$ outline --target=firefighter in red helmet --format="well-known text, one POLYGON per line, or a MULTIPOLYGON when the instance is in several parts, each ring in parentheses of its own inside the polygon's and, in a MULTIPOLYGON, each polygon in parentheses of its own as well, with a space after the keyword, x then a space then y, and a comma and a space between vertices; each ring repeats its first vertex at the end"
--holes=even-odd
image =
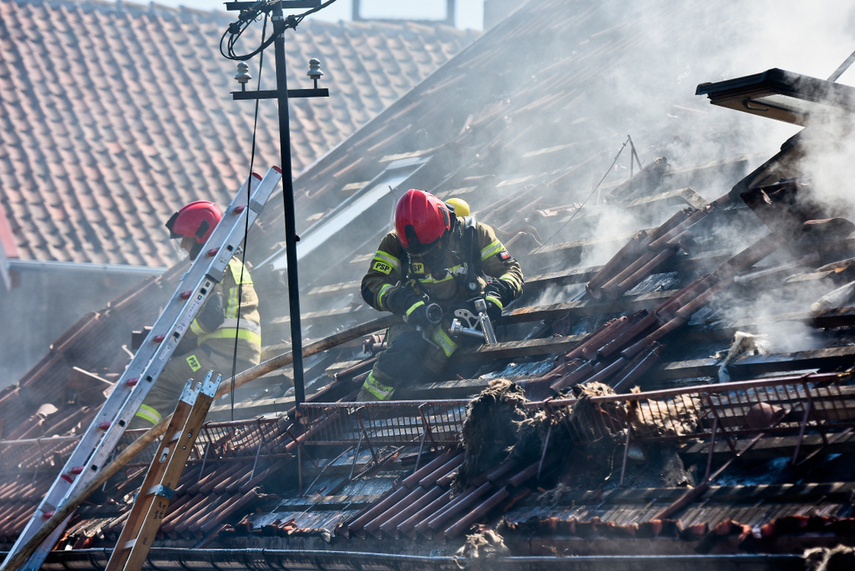
MULTIPOLYGON (((172 412, 188 379, 200 381, 210 370, 229 378, 233 369, 233 356, 237 373, 259 363, 261 352, 261 333, 258 299, 249 271, 235 255, 229 262, 222 280, 214 286, 167 364, 150 390, 128 428, 149 428, 172 412)), ((222 212, 214 203, 207 201, 195 201, 186 205, 173 215, 166 224, 171 238, 178 243, 178 248, 192 259, 196 258, 222 217, 222 212)))
POLYGON ((422 190, 410 189, 398 200, 395 212, 395 229, 384 236, 361 285, 363 300, 376 309, 402 315, 404 322, 387 331, 387 347, 380 355, 357 396, 360 401, 391 399, 397 388, 426 381, 440 373, 462 341, 454 339, 448 331, 456 309, 473 307, 475 298, 484 298, 491 320, 499 319, 504 307, 522 293, 524 279, 520 265, 507 251, 490 226, 476 222, 463 201, 445 203, 435 196, 422 190))

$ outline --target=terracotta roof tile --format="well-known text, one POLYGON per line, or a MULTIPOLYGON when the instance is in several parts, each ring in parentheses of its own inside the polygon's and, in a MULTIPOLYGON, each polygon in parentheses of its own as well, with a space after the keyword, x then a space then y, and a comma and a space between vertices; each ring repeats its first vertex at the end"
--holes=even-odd
MULTIPOLYGON (((232 101, 234 65, 217 53, 220 36, 237 15, 130 3, 4 0, 0 1, 0 48, 4 53, 0 66, 2 138, 6 159, 0 169, 3 186, 0 198, 14 224, 18 255, 25 259, 161 266, 171 264, 171 250, 154 245, 165 235, 150 231, 141 245, 131 236, 108 227, 78 240, 99 239, 112 247, 94 244, 74 253, 39 239, 41 235, 59 234, 70 240, 74 229, 105 224, 97 210, 117 208, 122 217, 111 221, 141 228, 158 228, 177 205, 202 196, 223 204, 228 203, 248 167, 253 106, 232 101), (53 227, 53 219, 40 209, 16 209, 14 205, 29 203, 29 193, 64 204, 64 217, 77 218, 64 228, 53 227)), ((311 57, 320 57, 325 74, 322 82, 334 94, 330 100, 300 102, 291 124, 298 144, 291 146, 294 171, 299 172, 412 87, 475 38, 475 34, 439 26, 423 27, 418 38, 403 40, 413 32, 404 24, 337 24, 309 20, 288 37, 289 86, 306 85, 305 62, 311 57), (386 74, 400 75, 397 60, 411 57, 400 45, 416 41, 425 45, 440 44, 447 57, 424 64, 405 82, 389 82, 386 74), (347 72, 371 36, 371 65, 347 72), (350 83, 387 85, 382 95, 372 90, 348 89, 350 83)), ((255 165, 279 164, 279 137, 274 105, 262 104, 255 165)), ((269 84, 273 77, 272 66, 263 73, 269 84)))

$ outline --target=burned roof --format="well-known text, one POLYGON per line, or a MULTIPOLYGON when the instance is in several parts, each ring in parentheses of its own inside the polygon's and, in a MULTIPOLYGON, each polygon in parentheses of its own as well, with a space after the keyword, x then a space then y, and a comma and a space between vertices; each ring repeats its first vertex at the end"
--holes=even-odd
MULTIPOLYGON (((783 143, 776 155, 695 154, 684 139, 657 137, 690 135, 698 116, 714 117, 704 134, 725 138, 714 129, 721 111, 703 100, 672 106, 628 137, 586 126, 605 87, 597 72, 642 48, 645 36, 628 22, 615 31, 608 9, 586 5, 567 17, 564 2, 541 0, 520 9, 296 180, 298 206, 317 217, 303 221, 300 233, 320 250, 304 253, 307 403, 292 417, 287 366, 242 386, 245 418, 229 419, 229 406, 218 402, 194 447, 148 561, 164 569, 195 565, 448 568, 459 565, 531 568, 651 564, 711 568, 804 568, 811 547, 810 562, 846 556, 853 539, 851 436, 852 296, 852 218, 844 203, 826 201, 829 183, 812 169, 824 159, 809 143, 829 134, 813 124, 783 143), (491 224, 527 272, 526 294, 508 309, 498 329, 501 342, 461 351, 447 375, 401 393, 399 401, 378 403, 352 402, 391 321, 362 306, 356 285, 383 231, 396 193, 412 186, 469 200, 478 219, 491 224), (534 78, 511 65, 514 59, 531 63, 545 41, 573 35, 572 49, 551 52, 534 78), (332 215, 349 222, 333 235, 324 223, 332 215), (466 94, 467 106, 443 105, 466 94)), ((74 443, 67 412, 84 410, 68 398, 54 399, 53 408, 22 407, 68 377, 71 364, 91 356, 91 369, 79 368, 75 388, 94 402, 128 359, 97 357, 87 339, 157 306, 141 288, 68 333, 57 351, 0 403, 15 422, 4 429, 3 540, 11 545, 74 443)), ((104 566, 152 457, 149 448, 78 509, 47 565, 104 566)), ((276 198, 271 200, 248 250, 262 297, 283 296, 276 198)), ((288 317, 281 305, 268 301, 264 325, 267 356, 286 365, 288 317)), ((676 41, 692 34, 671 20, 663 22, 676 41)), ((165 276, 146 287, 168 292, 175 276, 165 276)))

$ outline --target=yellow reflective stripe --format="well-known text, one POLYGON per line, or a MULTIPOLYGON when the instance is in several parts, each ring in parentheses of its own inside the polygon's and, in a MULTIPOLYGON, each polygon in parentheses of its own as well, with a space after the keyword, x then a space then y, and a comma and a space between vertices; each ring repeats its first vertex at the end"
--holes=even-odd
POLYGON ((252 286, 253 282, 250 274, 239 260, 232 258, 229 263, 229 268, 233 279, 237 285, 235 287, 229 288, 228 303, 225 314, 227 318, 236 318, 240 304, 239 295, 242 286, 252 286))
POLYGON ((238 296, 240 287, 234 287, 229 289, 228 305, 225 314, 226 318, 236 318, 237 316, 239 304, 239 300, 238 296))
POLYGON ((490 300, 496 304, 500 309, 503 309, 503 305, 500 300, 496 297, 491 295, 486 295, 485 298, 486 300, 490 300))
POLYGON ((517 278, 517 277, 512 274, 503 274, 499 279, 509 283, 514 290, 516 291, 520 290, 522 286, 521 282, 517 278))
POLYGON ((389 284, 384 284, 377 295, 377 304, 379 307, 383 307, 383 300, 388 290, 395 286, 389 284))
POLYGON ((229 263, 229 268, 232 274, 232 276, 235 282, 242 285, 253 285, 252 279, 250 273, 244 269, 244 265, 237 258, 232 258, 229 263))
POLYGON ((394 392, 395 388, 380 383, 373 375, 373 371, 370 372, 363 385, 363 387, 380 400, 389 400, 394 392))
POLYGON ((377 251, 374 256, 373 260, 381 261, 390 265, 396 270, 398 270, 400 266, 400 262, 398 258, 387 253, 382 251, 377 251))
POLYGON ((442 349, 446 357, 451 357, 458 347, 458 344, 453 341, 441 328, 436 328, 432 336, 433 341, 442 349))
POLYGON ((149 422, 153 425, 158 424, 162 419, 162 415, 155 409, 147 405, 143 404, 135 415, 137 417, 149 422))
POLYGON ((207 333, 201 326, 198 322, 195 318, 191 324, 190 329, 195 335, 199 336, 203 335, 207 333))
POLYGON ((409 317, 412 312, 416 310, 419 306, 423 306, 426 303, 422 300, 420 300, 408 308, 405 314, 405 317, 409 317))
POLYGON ((259 346, 261 346, 261 337, 259 333, 242 328, 238 329, 227 327, 222 327, 209 334, 199 338, 199 345, 211 339, 234 338, 236 337, 250 342, 259 346))
POLYGON ((440 279, 436 279, 432 277, 428 278, 421 279, 418 281, 422 284, 436 284, 441 283, 452 280, 454 276, 450 273, 448 273, 440 279))
POLYGON ((238 328, 239 325, 240 328, 260 334, 261 330, 260 324, 245 318, 241 320, 234 318, 235 319, 230 318, 223 321, 219 328, 238 328))
POLYGON ((499 240, 495 240, 481 250, 481 259, 484 260, 495 254, 499 252, 503 249, 503 245, 499 240))

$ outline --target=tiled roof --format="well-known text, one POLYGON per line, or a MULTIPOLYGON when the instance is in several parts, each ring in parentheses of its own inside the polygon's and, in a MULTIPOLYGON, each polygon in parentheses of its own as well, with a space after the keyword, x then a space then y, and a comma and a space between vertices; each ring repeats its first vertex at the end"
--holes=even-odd
MULTIPOLYGON (((192 199, 209 199, 225 206, 249 171, 254 104, 233 101, 235 66, 218 53, 219 38, 238 13, 208 12, 129 3, 4 0, 0 4, 0 92, 0 215, 0 240, 6 256, 29 260, 168 267, 174 259, 162 225, 171 212, 192 199)), ((330 99, 296 100, 291 104, 292 159, 295 175, 399 98, 475 38, 475 34, 446 27, 406 23, 332 23, 312 19, 286 35, 289 88, 311 86, 305 74, 310 57, 320 58, 325 74, 320 84, 332 90, 330 99)), ((275 102, 262 102, 259 116, 255 165, 261 170, 280 163, 275 102)), ((269 84, 274 75, 272 57, 268 57, 262 75, 269 84)), ((258 60, 249 61, 252 75, 258 77, 258 60)))
MULTIPOLYGON (((715 569, 801 564, 804 547, 853 544, 852 381, 854 308, 841 290, 853 277, 851 225, 803 197, 814 196, 793 156, 805 150, 794 137, 770 164, 750 170, 766 157, 744 156, 727 145, 698 156, 685 137, 734 136, 705 100, 657 107, 625 137, 620 118, 633 118, 635 92, 617 90, 603 69, 650 60, 644 35, 633 18, 615 22, 607 4, 560 0, 536 0, 476 42, 295 180, 306 239, 314 221, 371 187, 393 179, 398 187, 336 232, 300 270, 305 282, 303 322, 307 343, 335 332, 338 345, 306 357, 309 402, 296 423, 284 413, 294 404, 282 387, 269 382, 242 411, 268 417, 208 424, 208 431, 228 431, 228 438, 203 438, 170 509, 177 515, 160 533, 152 553, 159 567, 172 569, 200 560, 236 565, 320 568, 410 567, 420 569, 579 564, 636 567, 637 561, 694 567, 701 561, 715 569), (501 343, 461 350, 447 374, 397 393, 401 402, 351 403, 384 341, 383 324, 344 342, 342 335, 379 316, 359 300, 358 282, 387 224, 395 193, 411 186, 468 199, 479 218, 491 224, 526 270, 526 293, 508 309, 499 330, 501 343), (506 413, 472 439, 465 423, 478 421, 474 397, 506 413), (640 173, 625 167, 636 144, 645 166, 640 173), (593 126, 585 122, 598 113, 615 119, 593 126), (550 73, 532 77, 532 61, 550 73)), ((1 539, 10 544, 27 518, 15 486, 36 495, 64 459, 63 422, 80 406, 69 398, 37 411, 76 361, 104 379, 114 378, 125 362, 96 352, 90 337, 107 340, 117 321, 136 319, 157 307, 152 282, 70 331, 49 357, 0 400, 0 417, 14 419, 2 434, 44 439, 6 443, 10 488, 0 489, 0 507, 13 518, 1 539)), ((265 303, 263 329, 269 356, 288 350, 281 270, 267 260, 282 248, 276 200, 271 200, 254 239, 254 280, 265 303)), ((78 512, 62 545, 110 550, 141 468, 129 465, 125 474, 78 512)), ((691 41, 696 32, 667 17, 659 22, 675 45, 691 41)), ((96 568, 92 550, 56 551, 59 561, 96 568)), ((91 374, 76 379, 79 393, 93 396, 102 384, 91 374)), ((668 5, 668 11, 697 11, 697 5, 668 5)))

